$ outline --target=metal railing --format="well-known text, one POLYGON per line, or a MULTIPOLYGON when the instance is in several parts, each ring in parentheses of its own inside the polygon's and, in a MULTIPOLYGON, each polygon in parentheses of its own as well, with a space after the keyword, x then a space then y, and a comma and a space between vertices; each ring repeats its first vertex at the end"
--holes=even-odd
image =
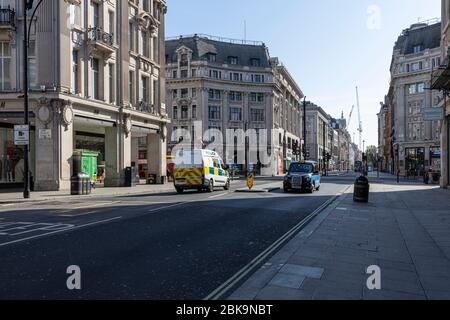
POLYGON ((10 26, 14 27, 15 25, 15 12, 13 9, 7 8, 1 8, 0 6, 0 26, 10 26))
POLYGON ((101 28, 98 27, 88 28, 88 39, 91 41, 96 41, 101 42, 109 46, 113 46, 114 42, 113 37, 114 39, 113 34, 111 34, 106 32, 101 28))
POLYGON ((138 105, 137 107, 137 111, 144 112, 152 114, 155 114, 156 108, 155 110, 155 106, 146 101, 142 100, 141 100, 138 105))
POLYGON ((165 39, 166 41, 179 40, 185 38, 192 38, 197 37, 219 42, 223 42, 233 44, 247 45, 258 46, 265 46, 264 42, 259 41, 247 40, 243 40, 228 38, 209 35, 203 34, 194 34, 192 35, 184 35, 172 37, 168 37, 165 39))
POLYGON ((450 70, 449 58, 446 58, 437 68, 432 70, 431 75, 431 89, 436 90, 448 90, 450 89, 449 85, 450 81, 450 70))

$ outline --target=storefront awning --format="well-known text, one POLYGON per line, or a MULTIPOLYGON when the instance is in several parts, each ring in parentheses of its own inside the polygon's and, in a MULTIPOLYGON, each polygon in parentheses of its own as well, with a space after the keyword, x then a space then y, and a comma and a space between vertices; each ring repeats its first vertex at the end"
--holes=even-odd
POLYGON ((75 118, 74 123, 77 124, 84 125, 88 125, 98 127, 113 127, 117 124, 113 121, 112 121, 96 119, 91 118, 78 115, 76 115, 75 118))
POLYGON ((142 126, 133 125, 132 128, 131 132, 135 134, 155 134, 159 132, 159 130, 155 128, 144 127, 142 126))

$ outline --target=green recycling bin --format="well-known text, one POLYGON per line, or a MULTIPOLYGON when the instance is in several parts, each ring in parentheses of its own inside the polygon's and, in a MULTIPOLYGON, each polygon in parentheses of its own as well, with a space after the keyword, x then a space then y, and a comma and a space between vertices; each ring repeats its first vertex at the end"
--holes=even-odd
POLYGON ((73 162, 74 174, 80 173, 84 173, 88 175, 90 180, 91 184, 95 184, 97 180, 97 166, 98 152, 79 150, 75 150, 73 157, 73 162))

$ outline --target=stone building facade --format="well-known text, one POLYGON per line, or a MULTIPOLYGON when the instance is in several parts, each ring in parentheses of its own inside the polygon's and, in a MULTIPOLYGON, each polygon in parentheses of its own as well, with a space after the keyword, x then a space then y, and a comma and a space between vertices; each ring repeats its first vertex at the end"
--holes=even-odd
MULTIPOLYGON (((97 179, 107 186, 124 186, 126 168, 139 163, 139 145, 143 146, 146 156, 147 172, 156 175, 162 182, 166 174, 166 128, 169 121, 165 110, 164 21, 167 6, 164 0, 129 1, 65 0, 44 0, 31 24, 29 59, 30 64, 31 168, 35 190, 65 190, 70 188, 70 178, 73 172, 73 154, 77 151, 92 151, 98 153, 97 179)), ((22 71, 23 48, 22 43, 23 28, 20 22, 24 12, 23 1, 11 0, 1 8, 0 47, 0 62, 3 68, 0 77, 0 160, 1 184, 9 188, 22 183, 23 149, 13 144, 12 131, 13 124, 21 124, 23 120, 22 71)))
POLYGON ((306 110, 306 130, 307 134, 306 141, 306 148, 309 154, 308 160, 312 160, 318 162, 321 169, 324 169, 324 161, 326 153, 332 153, 329 131, 332 129, 331 124, 331 118, 321 107, 307 101, 306 110))
POLYGON ((282 173, 292 160, 296 160, 294 146, 300 145, 301 123, 301 110, 299 106, 303 93, 286 68, 275 58, 271 58, 267 47, 262 43, 248 42, 200 35, 167 39, 166 48, 167 108, 172 122, 169 128, 169 152, 182 141, 196 148, 205 148, 213 141, 212 137, 205 136, 204 132, 209 129, 219 129, 223 134, 222 143, 215 149, 228 164, 236 164, 243 170, 251 164, 247 157, 245 163, 238 163, 237 154, 243 150, 247 155, 251 142, 239 143, 227 139, 226 130, 241 130, 245 132, 252 130, 259 132, 263 129, 268 129, 267 146, 257 146, 267 151, 270 159, 260 166, 260 174, 275 175, 282 173), (184 138, 188 135, 193 138, 188 141, 184 138))
MULTIPOLYGON (((387 160, 384 154, 387 143, 385 134, 387 130, 386 126, 387 124, 387 116, 388 110, 387 105, 387 101, 381 103, 380 111, 377 115, 378 121, 378 146, 377 153, 380 159, 379 168, 381 171, 386 172, 387 170, 387 160)), ((385 100, 387 100, 387 96, 386 98, 385 100)))
POLYGON ((442 99, 440 93, 429 89, 431 85, 431 76, 433 69, 440 65, 441 55, 440 43, 441 39, 441 23, 418 23, 403 31, 395 44, 391 68, 391 84, 393 88, 393 99, 392 106, 394 114, 393 132, 395 160, 396 165, 402 176, 419 177, 430 169, 439 173, 441 168, 440 129, 440 121, 425 121, 425 114, 426 110, 437 107, 442 99))
POLYGON ((450 187, 450 101, 449 103, 450 91, 450 0, 441 0, 441 64, 433 70, 431 88, 436 92, 443 94, 444 97, 439 104, 438 107, 442 109, 442 116, 441 135, 440 139, 441 145, 441 161, 442 159, 441 187, 446 188, 450 187))

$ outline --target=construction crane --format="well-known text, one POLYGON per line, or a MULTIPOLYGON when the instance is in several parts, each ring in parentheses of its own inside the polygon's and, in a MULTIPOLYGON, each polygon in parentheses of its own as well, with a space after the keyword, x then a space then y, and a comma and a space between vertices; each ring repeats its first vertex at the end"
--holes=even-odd
POLYGON ((354 110, 355 106, 353 105, 351 110, 349 118, 347 124, 347 128, 349 128, 351 123, 352 117, 354 110))
MULTIPOLYGON (((356 87, 356 91, 357 107, 358 114, 359 126, 357 130, 359 133, 359 148, 363 147, 362 146, 362 133, 363 133, 361 115, 360 109, 359 92, 358 87, 356 87)), ((364 149, 363 152, 365 152, 364 149)))

